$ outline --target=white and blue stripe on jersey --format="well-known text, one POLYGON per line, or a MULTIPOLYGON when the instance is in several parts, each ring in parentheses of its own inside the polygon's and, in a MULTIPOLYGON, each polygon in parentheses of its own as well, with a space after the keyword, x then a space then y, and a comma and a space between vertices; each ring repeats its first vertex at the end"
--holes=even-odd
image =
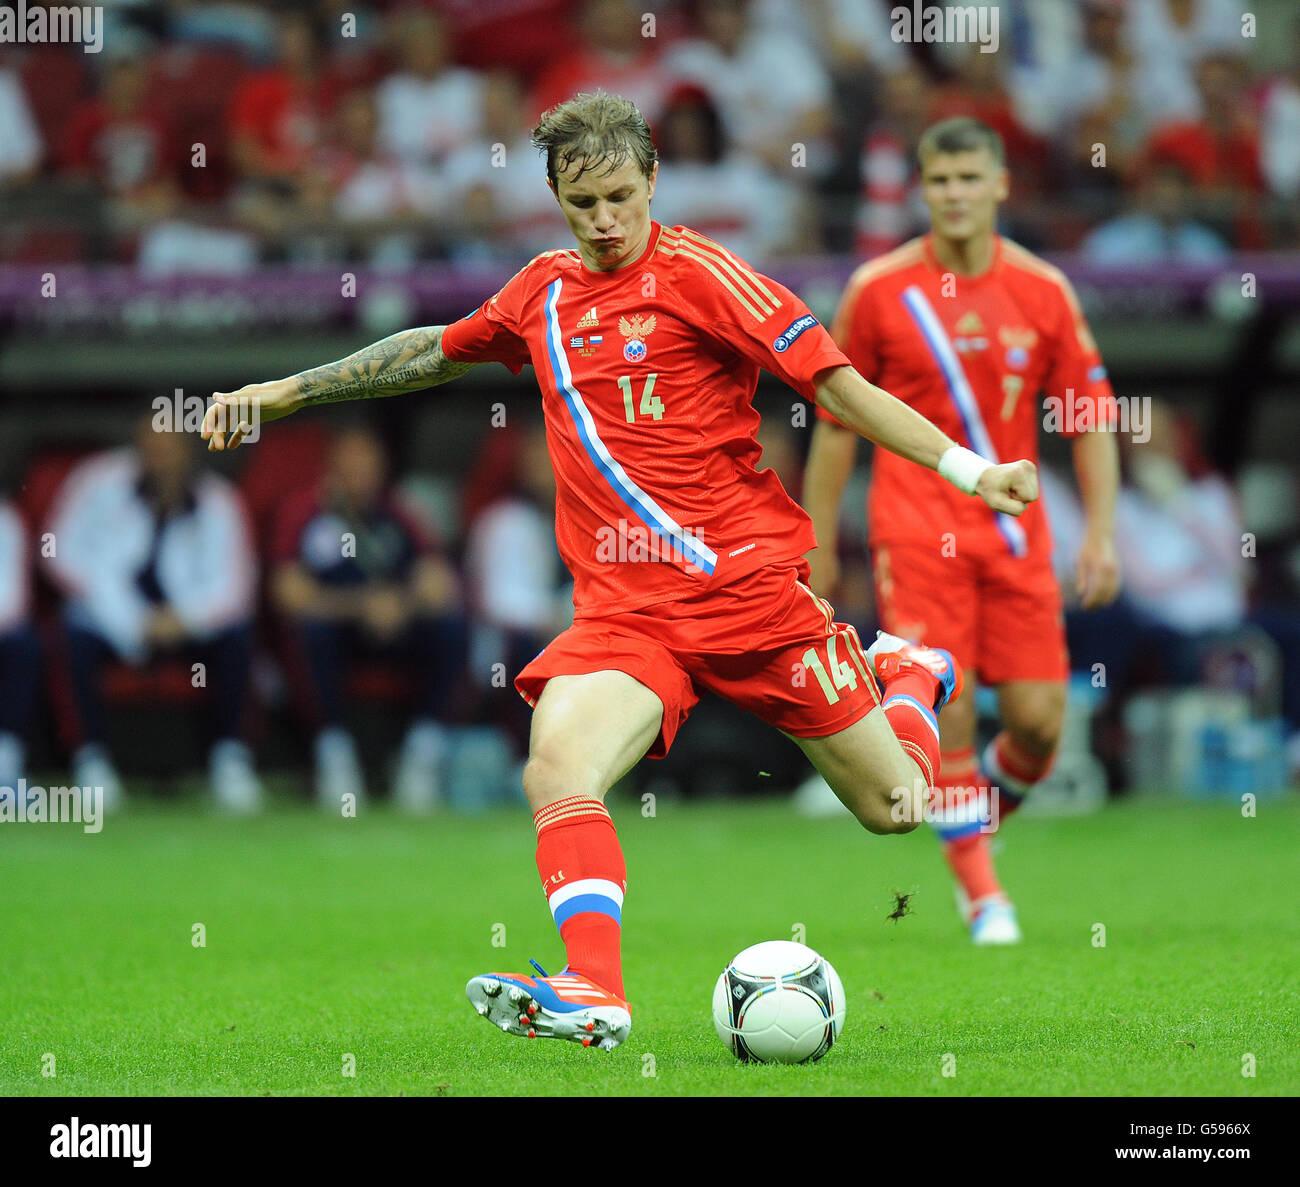
POLYGON ((545 304, 548 355, 554 382, 570 413, 581 445, 600 475, 646 527, 706 574, 713 574, 718 555, 678 524, 654 500, 631 479, 600 438, 591 414, 573 381, 556 310, 563 280, 557 278, 548 286, 545 304))
MULTIPOLYGON (((980 455, 995 463, 999 461, 992 444, 991 438, 980 414, 977 401, 968 379, 937 315, 920 287, 912 284, 902 293, 902 301, 915 322, 943 377, 950 398, 958 414, 971 446, 980 455)), ((1027 540, 1023 527, 1009 514, 998 511, 995 515, 998 528, 1015 556, 1024 556, 1027 552, 1027 540)))

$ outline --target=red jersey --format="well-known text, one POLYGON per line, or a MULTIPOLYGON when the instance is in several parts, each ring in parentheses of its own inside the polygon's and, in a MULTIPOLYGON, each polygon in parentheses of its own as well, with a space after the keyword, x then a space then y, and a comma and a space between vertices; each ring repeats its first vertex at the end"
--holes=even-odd
POLYGON ((574 579, 576 617, 597 617, 699 595, 775 562, 797 563, 815 543, 810 519, 786 494, 773 470, 759 472, 758 415, 751 404, 761 366, 812 399, 816 373, 848 362, 801 300, 709 239, 683 227, 665 228, 653 221, 647 248, 639 260, 612 272, 589 271, 573 248, 538 255, 473 314, 447 327, 441 343, 448 358, 469 362, 501 361, 516 373, 532 362, 542 394, 550 456, 557 480, 556 533, 560 552, 574 579))
MULTIPOLYGON (((1055 422, 1068 435, 1111 421, 1113 397, 1099 353, 1065 274, 1013 243, 996 235, 992 266, 975 278, 951 273, 937 263, 928 234, 858 268, 849 282, 831 331, 858 372, 919 412, 955 440, 992 461, 1037 460, 1039 431, 1046 413, 1039 399, 1055 400, 1055 422)), ((965 550, 1014 554, 1051 553, 1050 533, 1041 501, 1032 503, 1019 519, 994 512, 979 500, 964 495, 936 473, 881 449, 874 458, 868 516, 871 545, 936 540, 939 533, 953 531, 965 550)))

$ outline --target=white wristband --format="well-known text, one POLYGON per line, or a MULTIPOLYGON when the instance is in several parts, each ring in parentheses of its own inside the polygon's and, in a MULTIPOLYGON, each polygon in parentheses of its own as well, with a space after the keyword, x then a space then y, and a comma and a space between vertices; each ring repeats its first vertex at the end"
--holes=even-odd
POLYGON ((953 446, 945 451, 941 457, 937 468, 940 475, 968 496, 974 494, 979 480, 985 470, 994 464, 965 447, 953 446))

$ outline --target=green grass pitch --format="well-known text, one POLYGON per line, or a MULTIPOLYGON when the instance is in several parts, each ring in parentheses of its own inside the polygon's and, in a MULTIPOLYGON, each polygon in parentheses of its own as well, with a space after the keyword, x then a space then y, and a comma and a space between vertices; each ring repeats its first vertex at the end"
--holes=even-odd
POLYGON ((697 806, 661 800, 654 818, 617 792, 610 798, 630 868, 623 951, 634 1022, 629 1042, 611 1054, 557 1042, 526 1042, 497 1033, 470 1010, 462 987, 473 973, 527 970, 530 955, 557 972, 564 958, 537 881, 528 813, 410 821, 375 805, 356 819, 332 819, 287 803, 251 822, 219 818, 197 804, 137 805, 90 837, 75 825, 6 825, 0 833, 0 960, 0 1091, 5 1095, 435 1095, 510 1094, 1284 1095, 1300 1092, 1300 801, 1261 801, 1257 818, 1243 818, 1237 803, 1127 802, 1090 817, 1016 819, 1006 826, 999 870, 1019 905, 1027 942, 1015 950, 973 950, 957 922, 939 847, 923 829, 907 837, 871 837, 849 821, 806 821, 781 802, 697 806), (731 955, 759 939, 791 938, 797 925, 841 973, 849 1006, 842 1038, 820 1064, 795 1067, 741 1066, 716 1039, 709 1016, 713 982, 731 955), (910 915, 890 923, 894 890, 913 893, 910 915))

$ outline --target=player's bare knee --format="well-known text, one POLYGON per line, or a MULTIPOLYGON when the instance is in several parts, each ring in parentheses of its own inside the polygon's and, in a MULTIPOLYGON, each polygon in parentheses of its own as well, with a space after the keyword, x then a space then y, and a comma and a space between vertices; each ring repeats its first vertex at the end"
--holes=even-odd
POLYGON ((910 832, 916 827, 920 819, 919 810, 914 809, 913 801, 919 793, 910 782, 897 782, 876 778, 858 782, 852 798, 841 797, 864 828, 875 835, 887 835, 910 832))
POLYGON ((528 802, 534 813, 547 804, 568 796, 579 795, 602 797, 606 789, 597 785, 593 772, 543 751, 531 754, 523 770, 523 789, 528 802))
POLYGON ((1059 743, 1064 717, 1064 705, 1045 704, 1032 710, 1019 713, 1015 718, 1006 721, 1006 727, 1016 745, 1020 748, 1036 756, 1045 757, 1054 753, 1059 743))

